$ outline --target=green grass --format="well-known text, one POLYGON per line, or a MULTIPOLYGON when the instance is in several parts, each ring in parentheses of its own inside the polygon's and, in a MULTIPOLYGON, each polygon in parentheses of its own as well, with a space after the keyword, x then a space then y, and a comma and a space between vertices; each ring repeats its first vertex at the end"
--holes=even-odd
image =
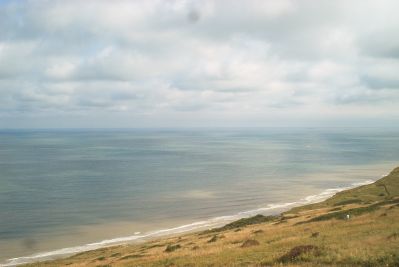
POLYGON ((281 216, 266 216, 258 214, 258 215, 251 217, 247 218, 243 218, 233 222, 225 225, 225 226, 204 231, 200 234, 205 234, 219 232, 240 228, 250 225, 258 224, 268 222, 276 221, 281 216))
POLYGON ((342 211, 335 212, 324 214, 320 216, 315 217, 307 221, 301 222, 297 224, 312 222, 328 220, 333 219, 338 219, 345 220, 347 215, 350 215, 350 219, 354 216, 358 216, 367 213, 373 212, 377 210, 382 206, 384 205, 395 204, 399 203, 399 199, 394 199, 390 200, 382 201, 367 206, 349 209, 342 211))
POLYGON ((333 206, 339 206, 351 204, 355 204, 362 203, 362 200, 358 199, 346 199, 348 200, 344 200, 333 204, 333 206))
POLYGON ((330 207, 334 207, 343 205, 354 204, 369 204, 375 202, 381 201, 392 198, 399 195, 399 167, 396 167, 391 173, 375 182, 371 184, 358 187, 348 190, 343 191, 338 193, 332 197, 322 202, 303 206, 294 208, 289 211, 285 212, 285 214, 301 212, 302 211, 323 208, 330 207))

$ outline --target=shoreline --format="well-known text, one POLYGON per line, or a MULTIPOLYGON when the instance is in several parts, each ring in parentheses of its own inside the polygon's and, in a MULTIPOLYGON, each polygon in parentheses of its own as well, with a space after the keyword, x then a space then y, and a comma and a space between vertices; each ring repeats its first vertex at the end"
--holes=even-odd
POLYGON ((298 207, 321 202, 333 196, 339 192, 373 183, 379 179, 374 180, 368 180, 361 182, 353 183, 349 186, 325 189, 319 194, 307 196, 297 201, 285 203, 277 203, 269 204, 265 207, 239 212, 233 215, 220 216, 171 228, 156 230, 143 233, 136 233, 133 235, 113 238, 91 243, 44 252, 37 253, 32 255, 19 257, 8 259, 0 265, 4 267, 9 266, 17 266, 23 264, 35 263, 45 261, 65 258, 79 253, 91 251, 98 249, 143 242, 147 242, 152 240, 196 232, 203 230, 219 227, 243 218, 247 218, 258 214, 269 215, 275 215, 283 213, 291 208, 298 207))

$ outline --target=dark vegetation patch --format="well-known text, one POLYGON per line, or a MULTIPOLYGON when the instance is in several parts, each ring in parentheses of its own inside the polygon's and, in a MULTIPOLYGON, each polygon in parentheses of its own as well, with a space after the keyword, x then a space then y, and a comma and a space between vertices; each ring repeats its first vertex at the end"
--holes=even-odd
POLYGON ((388 240, 395 240, 399 238, 399 234, 395 232, 395 233, 392 234, 387 237, 388 240))
POLYGON ((268 222, 275 221, 280 216, 268 216, 260 215, 260 214, 255 216, 247 218, 243 218, 241 219, 228 224, 222 227, 218 228, 211 229, 203 232, 202 234, 205 234, 215 232, 219 232, 227 230, 231 230, 237 228, 245 227, 245 226, 263 223, 268 222))
POLYGON ((312 222, 323 221, 333 219, 338 219, 342 220, 346 219, 346 215, 355 216, 361 215, 363 214, 372 212, 378 209, 382 206, 384 205, 391 204, 399 202, 399 199, 393 199, 395 200, 391 200, 381 201, 371 205, 364 207, 355 208, 326 214, 318 216, 306 221, 300 222, 299 222, 295 225, 312 222))
POLYGON ((315 238, 319 236, 319 232, 313 232, 311 235, 312 238, 315 238))
POLYGON ((197 234, 199 239, 205 239, 211 237, 212 235, 208 233, 212 233, 211 230, 206 230, 206 232, 201 232, 197 234))
POLYGON ((181 248, 181 245, 179 244, 175 244, 177 245, 169 245, 165 248, 164 252, 172 252, 176 250, 181 248))
POLYGON ((249 239, 245 241, 244 241, 242 245, 241 244, 241 248, 245 248, 255 246, 261 245, 260 244, 257 240, 249 239))
POLYGON ((273 239, 266 241, 267 244, 270 244, 277 241, 279 241, 283 238, 277 238, 273 239))
POLYGON ((395 204, 399 205, 399 198, 393 198, 395 199, 391 199, 379 202, 373 205, 377 205, 381 206, 391 204, 395 204))
POLYGON ((131 254, 124 256, 118 260, 122 260, 131 259, 144 257, 146 255, 140 254, 131 254))
POLYGON ((101 261, 105 260, 105 257, 103 256, 96 258, 96 260, 101 261))
POLYGON ((193 245, 192 250, 197 250, 201 247, 198 246, 194 246, 193 245))
POLYGON ((217 241, 218 240, 218 236, 216 235, 214 235, 211 239, 206 242, 208 243, 212 243, 217 241))
POLYGON ((282 218, 275 223, 273 224, 275 225, 284 224, 282 223, 287 223, 288 221, 286 219, 282 218))
POLYGON ((293 248, 288 252, 279 258, 278 261, 281 262, 285 263, 295 261, 299 259, 302 255, 308 254, 312 254, 316 256, 320 254, 320 250, 317 246, 309 245, 301 245, 293 248))
POLYGON ((254 234, 259 234, 264 233, 264 231, 260 229, 253 231, 254 234))
MULTIPOLYGON (((383 182, 379 181, 375 184, 378 186, 379 186, 383 187, 387 195, 390 196, 390 193, 387 187, 383 182)), ((384 193, 383 195, 385 195, 384 193)))
POLYGON ((342 210, 342 207, 339 207, 331 209, 328 211, 338 211, 342 210))
POLYGON ((286 215, 282 216, 282 218, 288 220, 288 219, 292 219, 300 217, 299 215, 295 214, 284 214, 286 215))
POLYGON ((93 251, 83 251, 85 252, 81 252, 76 254, 71 257, 72 258, 78 258, 82 256, 87 256, 91 252, 93 251))
POLYGON ((366 213, 372 212, 378 209, 380 207, 371 205, 366 207, 357 208, 341 211, 330 213, 329 213, 315 217, 307 221, 296 223, 299 224, 313 222, 324 221, 332 219, 337 219, 344 220, 348 214, 353 216, 354 215, 360 215, 366 213))
POLYGON ((149 245, 144 247, 145 249, 149 249, 158 247, 162 247, 166 245, 164 244, 151 244, 153 245, 149 245))
POLYGON ((358 199, 346 199, 348 200, 344 200, 333 204, 333 206, 341 206, 351 204, 362 203, 362 200, 358 199))

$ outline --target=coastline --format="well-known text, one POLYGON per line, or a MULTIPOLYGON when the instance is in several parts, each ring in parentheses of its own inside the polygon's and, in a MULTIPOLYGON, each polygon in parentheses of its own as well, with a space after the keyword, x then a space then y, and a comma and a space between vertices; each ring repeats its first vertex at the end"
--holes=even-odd
MULTIPOLYGON (((135 244, 165 238, 172 236, 177 236, 223 226, 227 224, 243 218, 248 218, 257 214, 268 215, 278 215, 293 208, 321 202, 335 195, 336 193, 355 188, 365 185, 374 183, 377 180, 367 180, 363 182, 352 183, 350 186, 325 189, 317 195, 311 195, 294 202, 269 204, 265 207, 239 212, 233 215, 220 216, 171 228, 157 230, 144 233, 137 233, 133 235, 104 240, 79 246, 69 247, 46 252, 38 253, 32 255, 8 259, 5 263, 0 263, 0 266, 16 266, 26 264, 52 260, 61 259, 75 255, 75 254, 87 252, 103 248, 108 248, 120 245, 135 244)), ((385 177, 386 175, 381 176, 385 177)))

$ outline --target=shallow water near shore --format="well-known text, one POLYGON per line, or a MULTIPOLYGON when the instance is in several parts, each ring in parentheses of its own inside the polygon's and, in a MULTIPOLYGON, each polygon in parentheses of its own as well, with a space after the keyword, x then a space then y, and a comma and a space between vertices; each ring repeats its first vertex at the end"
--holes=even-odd
POLYGON ((215 226, 242 217, 258 213, 271 214, 294 205, 320 200, 344 188, 378 179, 396 166, 399 155, 399 131, 390 129, 315 129, 270 128, 266 129, 227 129, 221 130, 207 129, 185 130, 76 130, 0 131, 0 262, 47 251, 57 251, 50 256, 71 252, 62 248, 75 248, 74 252, 106 245, 145 239, 165 234, 215 226))

